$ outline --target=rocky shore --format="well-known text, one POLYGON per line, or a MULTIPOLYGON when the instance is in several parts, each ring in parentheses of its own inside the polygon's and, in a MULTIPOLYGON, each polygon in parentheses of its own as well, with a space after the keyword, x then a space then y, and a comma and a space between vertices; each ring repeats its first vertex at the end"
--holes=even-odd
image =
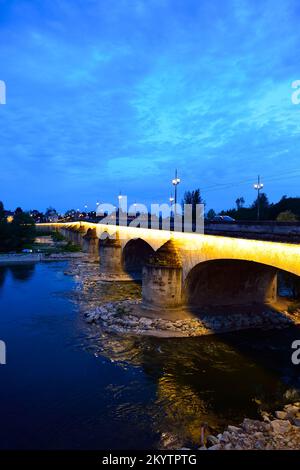
POLYGON ((209 435, 206 437, 205 444, 199 450, 300 450, 300 402, 296 402, 285 406, 283 411, 276 411, 274 416, 267 413, 262 413, 263 420, 244 419, 243 423, 238 426, 229 425, 224 432, 215 436, 209 435))
POLYGON ((258 327, 263 328, 281 328, 300 323, 300 312, 298 311, 291 314, 287 312, 279 313, 267 308, 260 311, 247 313, 213 314, 202 314, 195 319, 191 313, 188 318, 176 319, 173 320, 160 317, 158 312, 148 310, 143 308, 140 300, 126 300, 117 302, 109 302, 95 307, 91 310, 84 312, 85 319, 89 323, 94 323, 99 324, 106 330, 118 333, 144 334, 158 336, 198 336, 219 333, 223 333, 231 331, 258 327))
MULTIPOLYGON (((186 307, 171 311, 157 311, 145 308, 142 303, 140 294, 131 295, 127 296, 125 292, 129 287, 120 288, 128 278, 108 278, 99 273, 98 263, 92 263, 83 257, 81 262, 70 262, 65 274, 74 276, 77 283, 77 297, 85 319, 89 323, 97 324, 107 331, 123 334, 130 334, 169 337, 187 337, 229 332, 252 328, 269 329, 279 329, 300 323, 300 309, 295 309, 292 314, 286 310, 279 311, 271 306, 259 307, 251 306, 247 309, 234 309, 228 306, 228 312, 225 308, 220 312, 193 311, 186 307), (116 292, 123 291, 122 296, 116 295, 116 300, 107 302, 103 300, 105 293, 112 285, 116 292)), ((131 284, 134 285, 131 278, 131 284)))

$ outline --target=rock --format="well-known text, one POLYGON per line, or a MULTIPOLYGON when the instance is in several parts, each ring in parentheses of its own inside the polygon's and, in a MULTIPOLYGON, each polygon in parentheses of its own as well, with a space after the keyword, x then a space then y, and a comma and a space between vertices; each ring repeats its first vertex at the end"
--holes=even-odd
POLYGON ((94 314, 91 314, 87 316, 86 321, 89 323, 93 323, 95 321, 94 314))
POLYGON ((208 435, 206 440, 207 444, 207 446, 213 446, 219 444, 219 439, 216 437, 212 435, 208 435))
POLYGON ((288 405, 284 407, 286 414, 287 412, 288 417, 292 417, 296 415, 299 411, 299 408, 296 406, 292 405, 288 405))
POLYGON ((288 415, 285 411, 276 411, 275 414, 276 418, 283 420, 286 420, 288 415))
POLYGON ((229 442, 230 438, 230 433, 227 431, 225 431, 222 436, 221 441, 226 443, 229 442))
POLYGON ((232 445, 233 444, 229 443, 225 445, 225 450, 231 450, 232 449, 232 445))
POLYGON ((265 422, 269 422, 271 421, 270 416, 270 414, 266 412, 263 411, 261 414, 262 417, 265 422))
POLYGON ((264 442, 258 440, 258 441, 255 442, 254 447, 255 449, 260 450, 264 448, 264 442))
POLYGON ((236 426, 230 425, 227 428, 227 430, 230 432, 236 433, 234 432, 240 432, 241 430, 241 428, 236 426))
POLYGON ((214 445, 208 448, 207 450, 220 450, 221 449, 221 445, 219 444, 215 445, 214 445))
POLYGON ((274 433, 279 434, 283 434, 287 432, 291 427, 291 423, 287 420, 282 420, 279 419, 271 421, 271 428, 274 433))
POLYGON ((251 432, 253 427, 253 421, 247 418, 245 418, 242 425, 243 429, 247 432, 251 432))
POLYGON ((300 427, 300 418, 293 418, 293 419, 292 421, 294 426, 300 427))

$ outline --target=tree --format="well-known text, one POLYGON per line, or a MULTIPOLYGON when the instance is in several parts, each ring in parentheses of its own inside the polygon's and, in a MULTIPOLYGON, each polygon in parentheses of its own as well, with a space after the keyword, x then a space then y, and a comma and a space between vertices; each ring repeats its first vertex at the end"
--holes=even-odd
POLYGON ((19 207, 15 210, 13 219, 10 223, 5 216, 4 206, 1 202, 0 209, 0 251, 4 252, 15 251, 19 251, 27 245, 33 243, 35 236, 35 224, 33 218, 29 214, 25 212, 19 207))
POLYGON ((7 241, 9 237, 8 232, 8 224, 7 219, 5 215, 4 204, 0 201, 0 252, 4 252, 7 251, 7 241))
POLYGON ((295 198, 284 196, 283 196, 280 201, 275 204, 272 204, 269 209, 269 216, 270 220, 276 220, 278 215, 282 212, 289 211, 291 211, 299 220, 300 218, 300 198, 295 198))
POLYGON ((75 217, 77 213, 76 213, 75 209, 70 209, 66 211, 64 215, 65 218, 73 220, 75 217))
POLYGON ((182 204, 191 204, 193 207, 197 205, 198 204, 204 204, 204 202, 202 198, 200 193, 200 189, 198 187, 198 189, 191 191, 185 191, 183 199, 182 204))
POLYGON ((257 214, 258 204, 259 202, 259 209, 260 219, 268 219, 268 210, 270 206, 268 198, 266 194, 267 193, 261 193, 259 196, 259 201, 258 198, 256 198, 252 205, 252 208, 255 209, 255 210, 257 214))
POLYGON ((5 219, 5 215, 4 206, 2 201, 0 201, 0 221, 4 220, 5 219))
POLYGON ((33 243, 35 236, 35 223, 33 219, 30 214, 25 212, 19 207, 15 211, 13 221, 9 224, 10 242, 11 249, 20 250, 26 245, 33 243))
POLYGON ((22 214, 23 214, 23 210, 19 207, 18 206, 15 210, 14 214, 16 215, 14 216, 18 216, 22 214))
POLYGON ((34 209, 30 211, 30 214, 32 218, 33 218, 36 223, 39 222, 43 222, 44 218, 44 217, 43 213, 35 209, 34 209))
POLYGON ((52 221, 56 222, 58 218, 58 214, 56 210, 56 209, 50 206, 51 207, 48 207, 45 213, 45 216, 46 220, 52 221))
POLYGON ((289 222, 295 222, 298 220, 296 215, 292 212, 289 210, 279 213, 276 219, 277 221, 282 222, 288 221, 289 222))
MULTIPOLYGON (((269 201, 267 196, 266 193, 260 193, 259 200, 260 208, 268 208, 269 206, 269 201)), ((256 198, 252 205, 253 208, 257 208, 257 202, 258 202, 257 198, 256 198)))
POLYGON ((207 218, 208 220, 212 220, 216 215, 216 211, 215 213, 214 209, 210 209, 207 213, 207 218))
POLYGON ((243 208, 244 204, 245 204, 245 200, 244 197, 240 197, 236 199, 236 202, 237 210, 241 210, 239 209, 243 208))
POLYGON ((197 219, 197 205, 201 204, 205 204, 202 198, 200 193, 200 189, 199 188, 192 191, 186 191, 183 198, 182 205, 183 207, 186 203, 192 206, 192 222, 193 226, 195 226, 197 219))

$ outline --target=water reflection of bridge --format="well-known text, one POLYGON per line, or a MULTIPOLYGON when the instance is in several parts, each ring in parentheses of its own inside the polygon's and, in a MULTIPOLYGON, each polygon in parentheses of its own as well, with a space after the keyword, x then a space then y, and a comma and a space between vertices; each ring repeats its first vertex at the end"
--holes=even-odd
MULTIPOLYGON (((167 339, 148 337, 120 336, 106 333, 100 329, 98 334, 95 334, 95 327, 88 326, 92 335, 88 342, 92 344, 91 352, 100 358, 104 356, 125 369, 130 365, 141 369, 156 387, 156 398, 151 407, 143 412, 150 413, 153 427, 162 438, 162 444, 174 448, 178 445, 199 445, 202 422, 208 424, 208 433, 217 433, 224 430, 228 424, 239 424, 246 417, 259 417, 259 409, 267 410, 283 403, 285 394, 292 393, 292 368, 282 351, 286 351, 289 339, 280 340, 281 332, 276 332, 273 338, 277 345, 278 351, 272 350, 272 356, 260 354, 259 344, 268 344, 265 340, 266 333, 261 332, 261 338, 255 333, 244 333, 239 343, 238 336, 189 338, 181 339, 167 339), (285 384, 282 378, 283 369, 290 377, 290 382, 285 384)), ((112 386, 110 393, 121 393, 112 386)), ((128 387, 134 387, 134 375, 133 381, 128 387)))

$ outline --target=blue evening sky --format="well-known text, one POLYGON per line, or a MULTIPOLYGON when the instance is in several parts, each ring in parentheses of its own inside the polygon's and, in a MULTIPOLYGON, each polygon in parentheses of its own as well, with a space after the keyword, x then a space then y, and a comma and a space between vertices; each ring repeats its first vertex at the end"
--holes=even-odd
POLYGON ((0 197, 8 208, 17 207, 44 209, 51 204, 59 210, 82 208, 86 204, 92 209, 97 201, 114 202, 119 191, 128 195, 131 202, 167 202, 171 191, 171 179, 177 166, 182 182, 179 189, 181 199, 184 190, 200 187, 208 208, 219 209, 232 207, 237 197, 244 196, 248 205, 256 197, 252 185, 258 173, 262 176, 266 192, 272 202, 284 195, 299 195, 300 107, 291 103, 292 82, 300 78, 300 0, 89 0, 0 0, 0 79, 5 81, 7 89, 7 104, 0 106, 0 197))

